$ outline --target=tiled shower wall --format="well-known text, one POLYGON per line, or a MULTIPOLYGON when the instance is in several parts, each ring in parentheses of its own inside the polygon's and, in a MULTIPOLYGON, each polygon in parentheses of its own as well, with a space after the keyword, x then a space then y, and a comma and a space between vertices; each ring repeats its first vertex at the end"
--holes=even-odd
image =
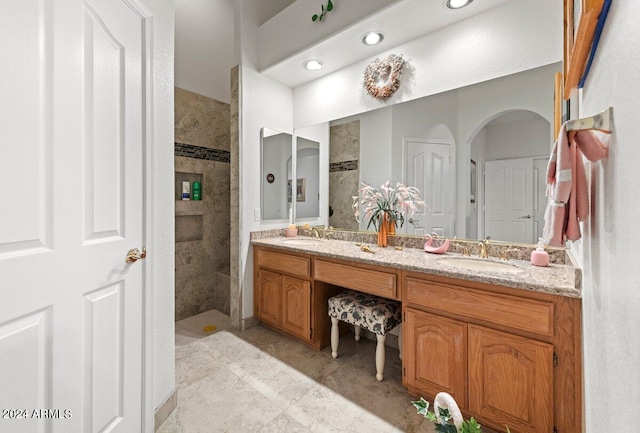
POLYGON ((357 231, 359 226, 354 217, 352 206, 352 196, 356 195, 359 187, 360 132, 360 121, 358 120, 330 127, 330 152, 329 161, 330 165, 329 186, 329 202, 330 208, 333 212, 329 219, 330 226, 351 231, 357 231))
POLYGON ((212 309, 216 309, 226 314, 230 313, 229 296, 230 237, 230 105, 225 103, 175 87, 175 143, 174 152, 176 184, 175 313, 175 321, 212 309), (202 201, 183 201, 179 199, 181 179, 200 180, 202 191, 202 201))

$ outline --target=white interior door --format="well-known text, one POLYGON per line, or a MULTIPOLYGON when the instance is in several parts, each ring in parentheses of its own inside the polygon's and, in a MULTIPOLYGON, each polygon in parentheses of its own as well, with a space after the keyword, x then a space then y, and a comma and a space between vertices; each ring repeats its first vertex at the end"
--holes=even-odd
POLYGON ((405 185, 414 186, 419 189, 427 205, 426 211, 413 215, 409 221, 405 221, 405 233, 419 235, 435 233, 443 237, 452 237, 452 211, 453 195, 451 185, 451 146, 445 143, 416 139, 405 139, 405 185))
POLYGON ((533 243, 534 239, 534 187, 533 177, 534 170, 532 157, 506 160, 490 161, 485 162, 485 204, 484 208, 485 216, 485 236, 489 236, 494 239, 517 242, 533 243))
POLYGON ((0 160, 0 389, 0 408, 17 410, 24 419, 0 418, 0 432, 142 432, 143 305, 144 262, 125 264, 127 250, 144 245, 144 45, 144 19, 123 0, 0 1, 0 57, 7 61, 0 80, 0 141, 3 145, 3 156, 0 160))

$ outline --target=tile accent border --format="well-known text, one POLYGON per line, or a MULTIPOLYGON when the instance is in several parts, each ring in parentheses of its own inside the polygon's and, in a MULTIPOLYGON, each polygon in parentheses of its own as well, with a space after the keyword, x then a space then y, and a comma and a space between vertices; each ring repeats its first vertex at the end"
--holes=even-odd
POLYGON ((185 157, 228 163, 231 163, 231 155, 229 151, 215 149, 199 146, 175 142, 174 143, 174 156, 185 157))
POLYGON ((350 160, 352 161, 333 162, 329 164, 330 168, 329 172, 340 172, 345 171, 358 170, 359 161, 357 160, 350 160))
POLYGON ((165 420, 170 416, 173 411, 177 406, 177 389, 174 388, 172 392, 165 400, 156 410, 154 416, 154 432, 158 430, 165 420))

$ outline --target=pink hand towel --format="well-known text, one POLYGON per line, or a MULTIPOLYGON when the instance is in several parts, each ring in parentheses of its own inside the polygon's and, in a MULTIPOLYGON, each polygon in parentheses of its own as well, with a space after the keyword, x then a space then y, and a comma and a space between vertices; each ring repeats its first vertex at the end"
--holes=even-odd
POLYGON ((543 232, 543 240, 547 245, 562 246, 566 240, 578 240, 581 236, 579 221, 583 221, 589 216, 589 195, 584 164, 583 155, 590 161, 595 162, 607 156, 607 149, 594 133, 590 131, 571 131, 567 133, 565 124, 563 125, 552 151, 547 169, 547 194, 549 200, 545 214, 545 226, 543 232))

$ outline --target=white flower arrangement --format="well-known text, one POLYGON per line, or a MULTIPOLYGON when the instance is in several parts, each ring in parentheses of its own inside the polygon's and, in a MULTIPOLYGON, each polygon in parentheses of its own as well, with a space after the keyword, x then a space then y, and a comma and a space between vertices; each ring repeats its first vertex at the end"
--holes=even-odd
POLYGON ((402 227, 405 217, 409 218, 417 212, 423 211, 426 207, 425 201, 421 199, 419 190, 415 187, 409 187, 399 182, 397 183, 395 188, 390 186, 390 180, 378 187, 374 187, 366 183, 362 182, 360 187, 356 196, 352 196, 353 202, 352 206, 356 220, 361 224, 360 211, 360 206, 362 206, 365 218, 368 219, 367 229, 373 224, 374 228, 378 231, 380 218, 386 215, 395 225, 402 227))

